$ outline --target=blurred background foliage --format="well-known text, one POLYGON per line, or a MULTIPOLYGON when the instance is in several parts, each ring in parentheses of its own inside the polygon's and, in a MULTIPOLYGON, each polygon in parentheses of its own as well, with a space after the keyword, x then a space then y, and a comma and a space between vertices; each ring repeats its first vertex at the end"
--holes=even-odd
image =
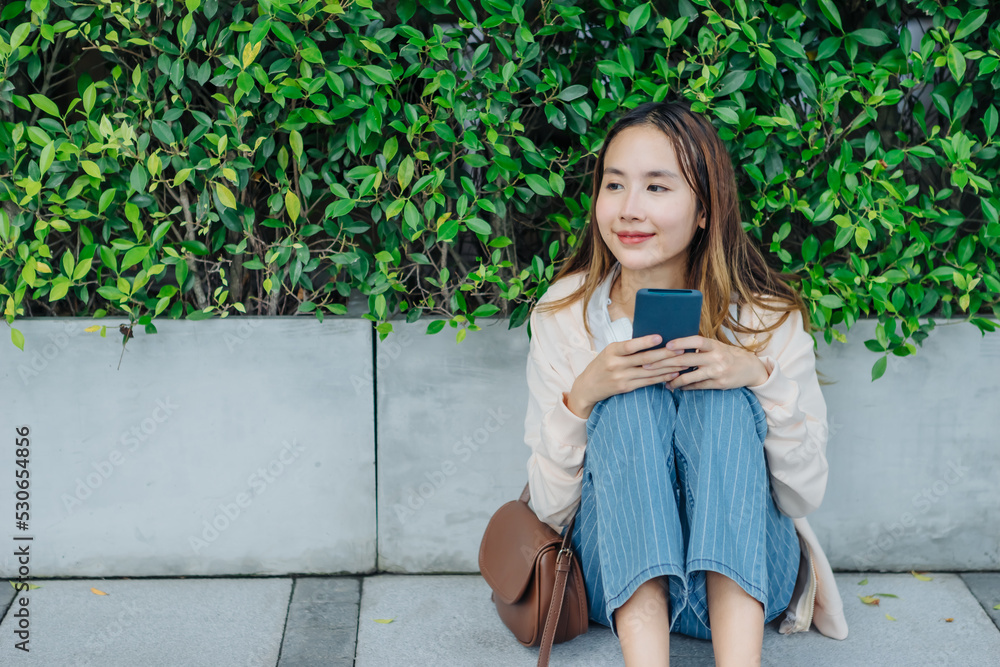
POLYGON ((14 345, 24 348, 16 317, 123 315, 154 333, 156 317, 197 319, 232 315, 345 314, 352 299, 384 339, 396 318, 428 321, 428 334, 452 326, 460 342, 481 316, 504 315, 519 327, 588 224, 590 172, 603 135, 617 116, 644 101, 685 98, 712 118, 733 154, 746 227, 775 268, 795 275, 816 327, 830 343, 862 317, 878 318, 873 378, 884 373, 888 354, 911 355, 940 318, 962 318, 989 332, 1000 314, 998 157, 995 143, 1000 93, 1000 7, 983 0, 955 2, 681 0, 669 3, 599 0, 183 1, 71 3, 67 0, 5 2, 0 15, 0 292, 14 345))

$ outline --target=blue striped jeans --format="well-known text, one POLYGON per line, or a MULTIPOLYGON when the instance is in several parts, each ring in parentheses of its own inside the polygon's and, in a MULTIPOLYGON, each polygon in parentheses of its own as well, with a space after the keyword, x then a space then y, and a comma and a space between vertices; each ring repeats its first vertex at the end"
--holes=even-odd
POLYGON ((764 606, 766 624, 783 612, 791 600, 801 551, 792 520, 779 512, 770 494, 769 476, 763 445, 768 428, 763 408, 749 388, 672 390, 660 382, 599 401, 588 418, 581 500, 571 540, 583 571, 591 619, 618 632, 613 614, 645 581, 665 574, 669 601, 670 632, 711 640, 705 571, 717 571, 731 578, 764 606))

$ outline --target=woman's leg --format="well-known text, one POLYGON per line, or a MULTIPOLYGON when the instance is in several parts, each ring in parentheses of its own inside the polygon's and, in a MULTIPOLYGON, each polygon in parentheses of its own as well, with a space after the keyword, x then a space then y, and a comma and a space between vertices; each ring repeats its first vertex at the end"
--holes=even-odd
POLYGON ((794 542, 796 562, 798 544, 789 518, 786 525, 776 523, 777 512, 771 497, 763 441, 767 432, 766 418, 755 396, 746 388, 723 390, 676 390, 679 424, 675 437, 679 481, 686 494, 685 518, 690 530, 687 559, 688 572, 693 578, 691 610, 708 629, 718 665, 759 665, 765 618, 769 603, 772 614, 775 606, 772 568, 783 569, 794 542), (775 540, 781 543, 773 549, 775 540))
POLYGON ((677 419, 676 406, 665 386, 655 385, 605 399, 594 408, 588 421, 588 443, 585 459, 581 503, 572 538, 581 561, 593 620, 611 627, 621 643, 627 666, 669 664, 670 608, 666 575, 672 575, 683 584, 685 551, 678 506, 679 501, 671 442, 677 419))
POLYGON ((711 622, 713 649, 717 666, 722 667, 737 665, 748 667, 760 667, 764 624, 764 608, 761 602, 750 595, 732 579, 716 571, 706 571, 709 616, 711 622))
POLYGON ((646 581, 637 588, 630 598, 613 612, 625 663, 629 667, 634 665, 657 666, 669 667, 669 623, 667 590, 661 583, 661 578, 657 577, 646 581))

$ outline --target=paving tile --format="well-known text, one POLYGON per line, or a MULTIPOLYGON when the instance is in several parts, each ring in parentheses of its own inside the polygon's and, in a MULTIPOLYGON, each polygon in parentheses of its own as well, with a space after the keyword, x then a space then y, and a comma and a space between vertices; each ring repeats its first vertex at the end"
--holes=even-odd
MULTIPOLYGON (((365 579, 362 597, 356 667, 382 667, 424 665, 500 666, 504 667, 533 666, 537 663, 538 648, 522 647, 501 622, 490 599, 491 590, 480 575, 376 575, 365 579), (383 618, 395 619, 389 624, 379 624, 373 620, 383 618)), ((591 622, 588 632, 570 641, 553 647, 549 664, 554 667, 624 666, 619 642, 607 627, 591 622)), ((715 667, 711 642, 675 634, 670 639, 671 664, 675 667, 715 667)), ((777 621, 765 627, 765 642, 779 641, 787 638, 777 633, 777 621)))
MULTIPOLYGON (((0 620, 2 618, 16 594, 17 592, 10 584, 0 587, 0 613, 0 620)), ((1 580, 0 583, 4 583, 1 580)))
POLYGON ((199 578, 193 579, 33 580, 42 587, 30 591, 30 654, 14 649, 15 604, 0 625, 0 665, 36 665, 46 667, 256 667, 276 665, 292 586, 291 578, 255 578, 221 579, 199 578), (108 595, 91 593, 92 586, 108 595))
POLYGON ((850 635, 844 641, 824 637, 813 628, 809 632, 790 635, 765 635, 762 666, 813 665, 832 666, 877 665, 881 667, 911 667, 924 665, 966 667, 997 667, 1000 654, 1000 634, 962 579, 958 574, 929 572, 932 581, 920 581, 910 574, 877 573, 872 574, 850 572, 834 574, 844 603, 850 635), (898 598, 880 597, 879 606, 864 605, 857 596, 876 593, 895 594, 898 598), (868 584, 861 586, 857 583, 867 578, 868 584), (887 613, 897 620, 888 620, 887 613))
POLYGON ((960 575, 986 612, 990 616, 997 628, 1000 628, 1000 609, 994 609, 995 606, 1000 606, 1000 572, 969 572, 960 575))
POLYGON ((359 577, 304 577, 296 579, 282 643, 279 667, 352 667, 354 662, 362 581, 359 577))

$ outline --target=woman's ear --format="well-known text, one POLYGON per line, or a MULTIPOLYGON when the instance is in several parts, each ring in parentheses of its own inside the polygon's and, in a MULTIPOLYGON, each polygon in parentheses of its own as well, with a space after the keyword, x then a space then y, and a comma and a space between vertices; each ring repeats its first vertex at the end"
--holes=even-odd
POLYGON ((703 228, 701 229, 706 229, 706 215, 704 209, 701 209, 698 218, 698 227, 703 228))

